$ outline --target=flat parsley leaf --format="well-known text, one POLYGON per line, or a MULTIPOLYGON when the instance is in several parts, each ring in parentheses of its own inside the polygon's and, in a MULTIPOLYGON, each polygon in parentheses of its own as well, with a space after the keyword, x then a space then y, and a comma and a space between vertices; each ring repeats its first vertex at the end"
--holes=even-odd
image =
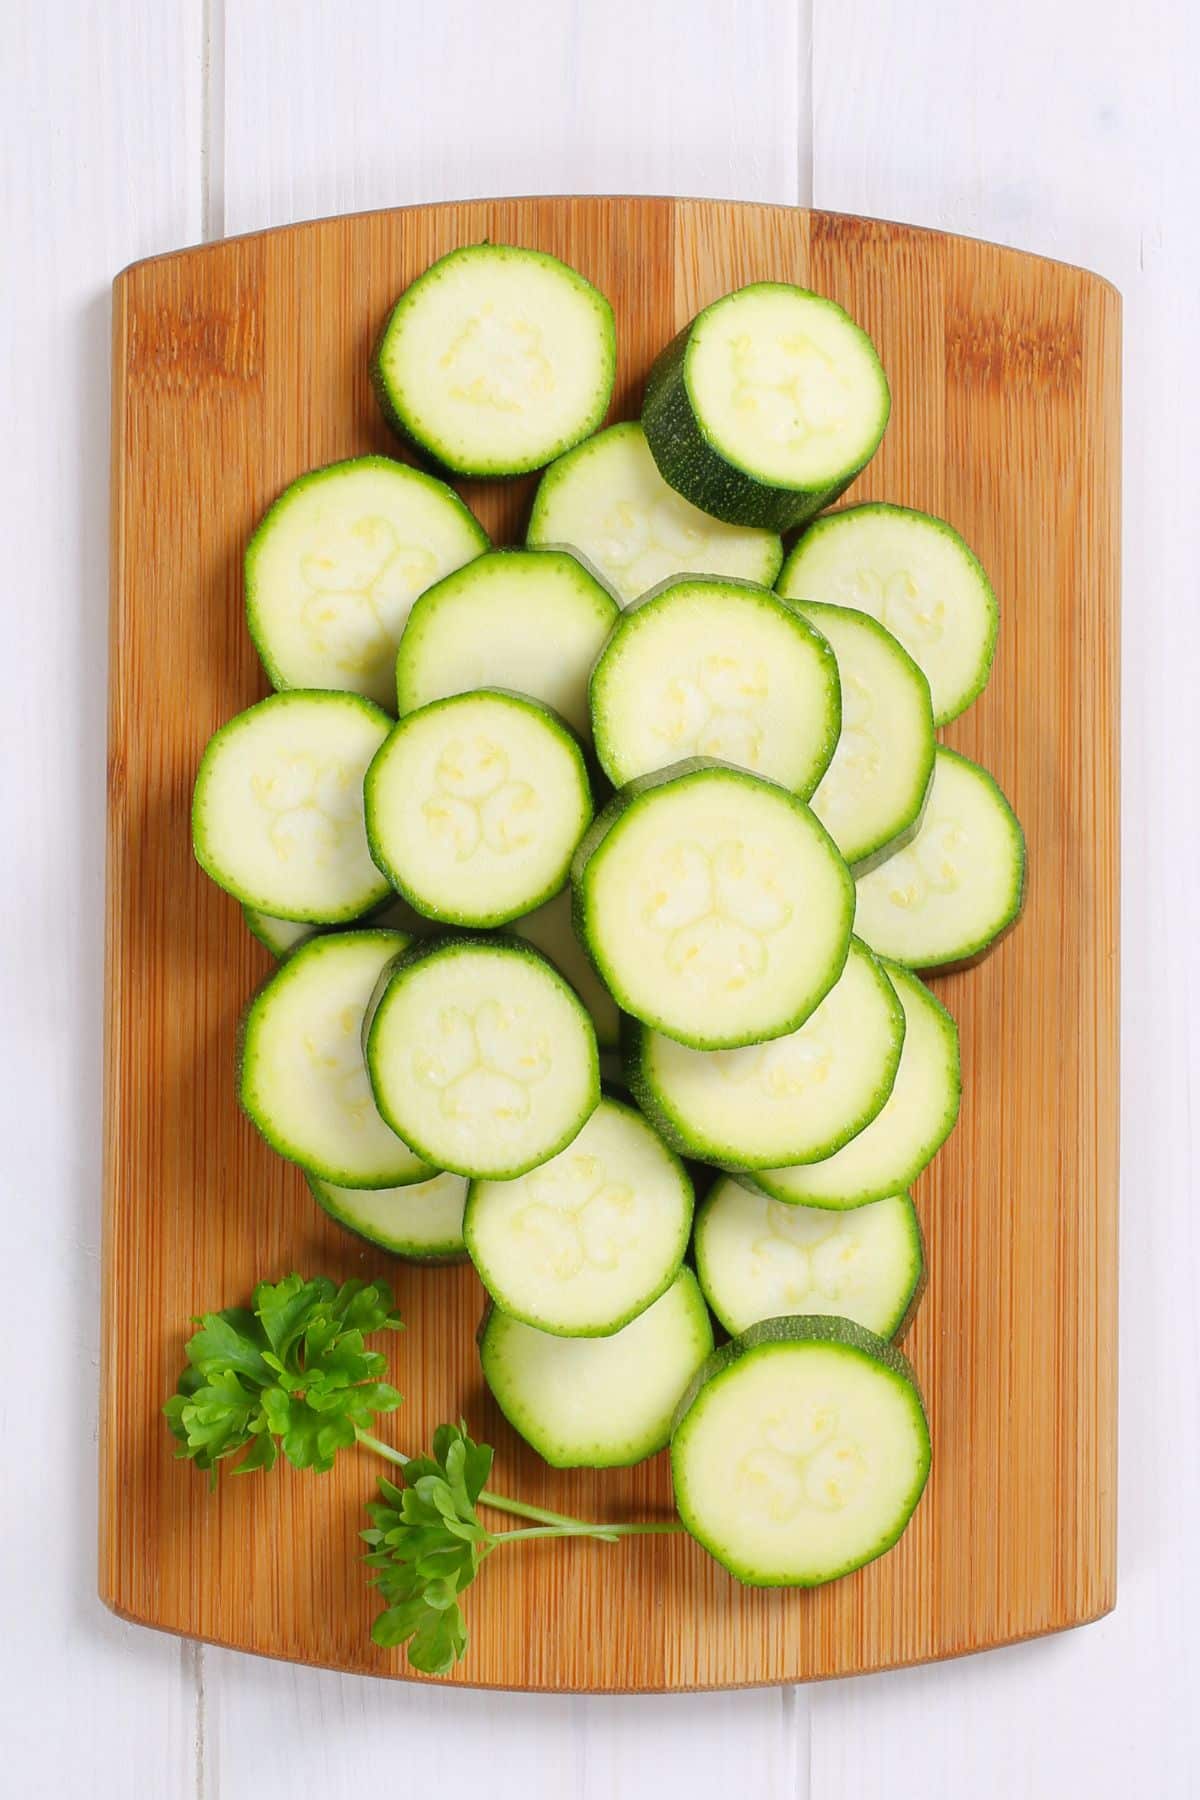
POLYGON ((412 1459, 403 1470, 404 1488, 384 1479, 379 1482, 379 1499, 367 1507, 373 1526, 361 1534, 370 1548, 365 1560, 372 1569, 371 1579, 386 1604, 371 1630, 374 1641, 385 1648, 406 1644, 409 1663, 424 1674, 446 1674, 463 1655, 469 1640, 457 1598, 499 1540, 480 1524, 475 1506, 485 1485, 493 1457, 490 1447, 472 1442, 464 1423, 457 1427, 442 1424, 435 1433, 432 1456, 412 1459))
POLYGON ((232 1473, 272 1468, 279 1450, 297 1468, 331 1469, 338 1450, 355 1443, 357 1431, 400 1404, 402 1396, 384 1379, 387 1358, 364 1347, 364 1338, 380 1329, 402 1329, 389 1285, 352 1280, 339 1285, 324 1276, 306 1279, 295 1273, 275 1284, 259 1283, 250 1306, 203 1315, 185 1347, 186 1366, 163 1413, 180 1445, 177 1455, 208 1471, 215 1484, 218 1463, 246 1451, 232 1473))

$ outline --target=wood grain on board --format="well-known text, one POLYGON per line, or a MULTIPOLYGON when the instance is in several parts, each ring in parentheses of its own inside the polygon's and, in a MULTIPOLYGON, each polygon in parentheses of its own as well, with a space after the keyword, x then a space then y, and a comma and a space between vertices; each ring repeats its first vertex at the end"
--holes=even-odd
MULTIPOLYGON (((406 1674, 402 1656, 372 1648, 372 1604, 355 1542, 377 1465, 351 1454, 327 1477, 281 1469, 209 1490, 192 1467, 174 1461, 159 1409, 176 1376, 190 1315, 244 1298, 257 1278, 290 1270, 388 1276, 409 1328, 388 1346, 406 1403, 386 1428, 402 1449, 423 1447, 438 1421, 462 1415, 498 1449, 494 1486, 587 1517, 664 1516, 671 1504, 665 1456, 630 1471, 554 1473, 518 1442, 481 1389, 472 1339, 482 1295, 472 1271, 411 1268, 339 1232, 237 1111, 233 1068, 237 1014, 271 962, 190 855, 189 802, 197 758, 215 726, 266 691, 243 621, 240 558, 250 527, 279 489, 304 469, 367 449, 396 451, 368 392, 367 349, 396 292, 443 250, 487 236, 561 254, 613 299, 622 349, 613 416, 633 411, 651 355, 701 304, 754 277, 794 279, 842 301, 876 338, 893 386, 893 416, 882 450, 851 495, 902 501, 947 515, 977 548, 999 591, 1003 625, 992 683, 946 739, 992 768, 1015 805, 1030 839, 1030 887, 1023 923, 979 968, 935 982, 962 1030, 965 1102, 957 1131, 915 1191, 929 1245, 930 1284, 908 1343, 931 1413, 935 1471, 914 1522, 895 1550, 857 1575, 810 1593, 742 1589, 686 1537, 522 1549, 492 1562, 466 1600, 472 1647, 455 1680, 484 1685, 577 1690, 656 1690, 805 1679, 948 1656, 1083 1622, 1113 1605, 1115 1573, 1119 298, 1083 271, 964 239, 836 215, 701 201, 531 199, 421 207, 303 225, 138 264, 116 281, 109 834, 105 1292, 100 1587, 122 1616, 242 1649, 363 1672, 406 1674)), ((531 484, 463 488, 497 542, 519 535, 531 484)))

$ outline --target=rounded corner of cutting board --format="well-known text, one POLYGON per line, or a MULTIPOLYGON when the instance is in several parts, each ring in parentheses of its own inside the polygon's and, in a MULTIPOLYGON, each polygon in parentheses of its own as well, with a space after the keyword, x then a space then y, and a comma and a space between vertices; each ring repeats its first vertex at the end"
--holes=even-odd
MULTIPOLYGON (((850 497, 890 497, 954 519, 979 551, 1001 594, 1002 636, 991 686, 948 737, 996 771, 1026 824, 1033 878, 1023 924, 978 970, 934 983, 960 1021, 966 1082, 960 1126, 916 1191, 930 1255, 930 1287, 907 1344, 929 1398, 935 1438, 935 1477, 908 1534, 885 1559, 828 1589, 767 1595, 739 1588, 689 1542, 644 1538, 636 1548, 573 1547, 493 1565, 467 1599, 473 1642, 461 1684, 563 1691, 666 1691, 801 1680, 933 1660, 1084 1622, 1111 1606, 1114 1544, 1119 383, 1119 296, 1101 277, 975 240, 878 221, 733 202, 603 198, 470 201, 317 221, 138 263, 117 278, 108 912, 102 1600, 121 1617, 242 1649, 346 1670, 404 1675, 396 1657, 380 1669, 352 1530, 374 1475, 360 1460, 308 1482, 286 1469, 209 1494, 172 1456, 159 1413, 191 1314, 239 1298, 265 1269, 309 1265, 337 1274, 387 1271, 409 1327, 391 1356, 407 1400, 397 1427, 413 1445, 460 1411, 497 1447, 500 1477, 534 1501, 609 1518, 670 1504, 664 1458, 624 1473, 555 1475, 520 1446, 481 1393, 472 1342, 479 1297, 469 1270, 414 1271, 345 1237, 311 1205, 298 1172, 270 1156, 238 1113, 232 1090, 233 1038, 240 1004, 268 965, 234 908, 195 869, 186 820, 192 770, 212 726, 262 691, 242 612, 239 551, 257 514, 301 469, 366 449, 395 449, 370 397, 365 349, 397 289, 454 242, 504 234, 573 259, 611 295, 621 327, 616 414, 633 412, 649 361, 680 323, 719 293, 752 278, 795 279, 839 298, 879 340, 895 398, 884 448, 850 497), (262 1551, 271 1540, 308 1547, 287 1582, 262 1551), (163 625, 163 593, 192 595, 163 625)), ((498 541, 519 535, 529 482, 467 492, 498 541)))

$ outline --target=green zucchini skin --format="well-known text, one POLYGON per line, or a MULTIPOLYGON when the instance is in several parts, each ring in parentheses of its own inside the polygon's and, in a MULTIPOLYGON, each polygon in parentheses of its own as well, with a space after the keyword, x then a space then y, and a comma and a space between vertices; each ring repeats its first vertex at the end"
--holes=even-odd
MULTIPOLYGON (((695 506, 726 523, 756 527, 781 534, 807 524, 844 493, 870 461, 882 437, 890 411, 890 396, 883 373, 879 371, 884 401, 878 434, 854 463, 830 482, 807 488, 779 488, 734 463, 715 446, 693 402, 687 377, 686 360, 692 334, 704 313, 699 314, 659 355, 648 376, 641 419, 647 442, 664 479, 695 506)), ((865 332, 862 341, 875 353, 865 332)))

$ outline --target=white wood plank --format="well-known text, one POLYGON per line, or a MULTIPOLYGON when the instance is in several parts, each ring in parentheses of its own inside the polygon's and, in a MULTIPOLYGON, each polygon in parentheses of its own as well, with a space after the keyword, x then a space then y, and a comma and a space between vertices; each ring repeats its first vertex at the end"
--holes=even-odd
POLYGON ((206 1653, 206 1758, 214 1795, 223 1800, 290 1800, 309 1791, 340 1800, 402 1773, 405 1786, 417 1788, 450 1778, 460 1792, 486 1791, 489 1800, 635 1800, 661 1792, 665 1783, 691 1800, 726 1800, 742 1788, 781 1800, 807 1800, 807 1698, 798 1690, 606 1699, 453 1691, 330 1674, 209 1649, 206 1653))
POLYGON ((1200 407, 1200 183, 1190 71, 1200 45, 1194 8, 1153 0, 1131 11, 1110 0, 1015 0, 995 8, 950 0, 816 0, 813 62, 815 203, 991 237, 1099 269, 1125 293, 1126 486, 1125 491, 1123 1064, 1124 1219, 1122 1240, 1120 1570, 1117 1613, 1086 1631, 954 1665, 821 1688, 813 1693, 813 1793, 821 1800, 928 1800, 965 1795, 1122 1797, 1143 1778, 1161 1800, 1195 1794, 1200 1722, 1194 1702, 1200 1667, 1194 1623, 1200 1599, 1200 1560, 1195 1531, 1200 1453, 1194 1158, 1200 981, 1194 914, 1200 874, 1194 798, 1200 731, 1193 684, 1200 665, 1200 618, 1194 600, 1200 541, 1194 493, 1192 424, 1200 407))
MULTIPOLYGON (((437 7, 397 7, 384 0, 316 0, 287 14, 271 0, 230 0, 218 52, 224 65, 223 134, 210 159, 228 233, 334 212, 460 196, 531 192, 676 192, 795 202, 807 196, 807 0, 655 0, 528 0, 516 16, 482 0, 437 7)), ((772 1795, 805 1796, 807 1701, 775 1691, 671 1700, 584 1700, 435 1692, 278 1666, 211 1651, 205 1653, 209 1763, 220 1800, 284 1800, 304 1778, 334 1800, 401 1768, 409 1784, 453 1769, 456 1786, 484 1783, 497 1800, 636 1800, 669 1780, 699 1800, 726 1796, 741 1783, 772 1795)))
POLYGON ((795 202, 807 189, 807 0, 526 0, 514 11, 485 0, 400 6, 385 0, 313 0, 284 14, 277 0, 231 0, 225 27, 224 175, 225 231, 232 233, 328 213, 448 198, 536 192, 656 192, 795 202))
POLYGON ((0 74, 0 215, 4 222, 3 329, 0 333, 0 505, 8 575, 0 697, 4 730, 0 806, 10 838, 0 871, 0 1067, 0 1130, 13 1251, 1 1315, 0 1581, 6 1624, 0 1639, 0 1736, 5 1791, 56 1800, 75 1791, 106 1800, 196 1793, 195 1650, 119 1623, 95 1599, 96 1419, 107 593, 109 280, 125 262, 199 236, 199 9, 121 0, 98 7, 61 0, 7 0, 0 74))

